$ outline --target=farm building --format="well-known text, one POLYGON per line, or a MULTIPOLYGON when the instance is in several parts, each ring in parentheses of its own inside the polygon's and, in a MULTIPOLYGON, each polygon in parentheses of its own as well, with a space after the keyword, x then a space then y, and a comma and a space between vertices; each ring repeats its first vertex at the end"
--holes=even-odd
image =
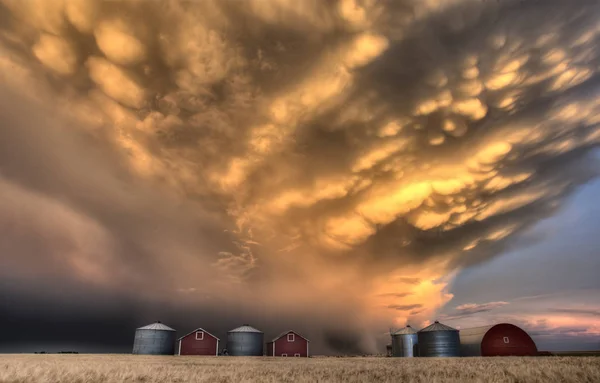
POLYGON ((173 355, 175 345, 176 331, 158 321, 152 324, 136 329, 132 354, 155 355, 173 355))
POLYGON ((295 332, 290 330, 282 333, 271 341, 267 343, 267 356, 296 357, 309 357, 309 340, 295 332))
POLYGON ((220 339, 202 328, 198 328, 177 339, 177 355, 218 355, 218 347, 220 339))
POLYGON ((411 357, 418 356, 418 338, 417 331, 413 329, 409 324, 406 327, 391 334, 392 341, 391 348, 392 348, 391 355, 395 357, 411 357))
POLYGON ((461 356, 535 356, 538 354, 536 344, 528 334, 520 328, 514 325, 506 323, 466 329, 459 330, 460 340, 461 356))
POLYGON ((263 332, 252 327, 247 324, 241 325, 241 327, 228 331, 227 338, 227 344, 226 348, 229 355, 234 356, 263 356, 263 342, 264 336, 263 332))
POLYGON ((418 331, 417 336, 417 340, 418 344, 417 348, 419 357, 456 357, 460 356, 460 346, 459 331, 451 327, 435 321, 434 323, 418 331))

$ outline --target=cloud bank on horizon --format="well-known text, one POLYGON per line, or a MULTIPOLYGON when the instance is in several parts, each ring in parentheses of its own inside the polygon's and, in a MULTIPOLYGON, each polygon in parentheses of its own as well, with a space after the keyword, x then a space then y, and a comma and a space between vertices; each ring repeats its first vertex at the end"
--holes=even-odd
MULTIPOLYGON (((497 256, 521 232, 556 210, 571 192, 597 174, 596 160, 588 154, 600 141, 597 73, 599 68, 600 6, 580 0, 568 4, 531 2, 427 1, 315 0, 185 1, 0 0, 0 115, 0 209, 2 272, 25 282, 25 291, 45 283, 73 283, 147 299, 208 308, 237 307, 245 313, 280 313, 282 318, 301 316, 314 331, 331 326, 351 329, 425 322, 453 297, 447 288, 457 271, 497 256), (347 323, 341 327, 335 317, 342 315, 347 323)), ((359 339, 362 349, 375 349, 375 339, 359 339)))

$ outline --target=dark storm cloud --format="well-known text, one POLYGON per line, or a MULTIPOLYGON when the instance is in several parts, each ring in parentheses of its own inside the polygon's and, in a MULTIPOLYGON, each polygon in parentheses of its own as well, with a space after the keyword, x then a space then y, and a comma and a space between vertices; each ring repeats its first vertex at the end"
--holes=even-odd
MULTIPOLYGON (((0 309, 1 316, 0 325, 9 330, 2 332, 2 343, 0 347, 0 352, 13 352, 17 350, 28 352, 47 350, 49 346, 64 344, 71 344, 83 347, 92 352, 105 349, 114 352, 130 352, 133 336, 133 329, 141 325, 133 315, 132 306, 124 304, 120 307, 104 307, 100 310, 88 307, 84 310, 64 302, 48 304, 43 298, 28 297, 11 295, 10 300, 4 300, 0 309)), ((89 298, 105 298, 105 294, 97 296, 88 291, 89 298)), ((81 351, 76 348, 72 351, 81 351)))
POLYGON ((327 345, 335 352, 340 355, 362 355, 368 352, 361 346, 362 340, 356 333, 337 330, 327 330, 324 334, 324 338, 327 345))
MULTIPOLYGON (((99 267, 98 271, 105 274, 110 270, 111 285, 116 286, 123 283, 138 287, 146 281, 136 279, 140 273, 143 279, 157 277, 163 272, 164 252, 172 248, 171 261, 177 262, 179 255, 175 252, 179 246, 189 249, 196 247, 215 252, 222 250, 230 241, 216 218, 211 219, 209 213, 200 213, 203 219, 198 219, 183 210, 182 206, 156 194, 143 184, 126 180, 130 177, 118 161, 118 155, 73 132, 65 136, 65 127, 52 120, 57 115, 39 104, 32 114, 25 100, 5 91, 1 95, 3 107, 2 120, 6 128, 0 131, 0 159, 2 163, 3 201, 3 226, 10 239, 1 243, 5 254, 19 254, 19 256, 3 258, 3 262, 22 262, 26 268, 53 259, 53 267, 60 268, 60 264, 75 260, 83 262, 72 270, 75 277, 91 277, 86 274, 87 267, 99 267), (16 193, 21 193, 22 198, 29 198, 28 206, 20 205, 14 199, 16 193), (71 254, 88 255, 88 258, 72 259, 71 254), (37 220, 36 226, 31 226, 30 219, 37 220), (88 242, 80 242, 89 234, 88 242)), ((76 124, 67 120, 61 120, 65 124, 76 124)), ((29 273, 29 269, 12 271, 29 273)))
MULTIPOLYGON (((404 105, 408 114, 422 92, 430 92, 422 87, 432 70, 440 70, 455 76, 461 61, 473 57, 482 76, 487 74, 490 84, 483 94, 491 104, 484 117, 475 123, 467 123, 468 130, 457 139, 448 134, 442 146, 422 147, 421 157, 436 156, 443 162, 453 162, 456 152, 467 151, 473 143, 490 139, 497 141, 499 132, 514 134, 520 127, 530 125, 530 136, 542 133, 540 137, 528 143, 527 133, 513 143, 512 154, 497 162, 499 173, 509 177, 522 171, 532 172, 524 181, 511 182, 498 190, 483 188, 474 195, 491 205, 522 196, 531 190, 559 188, 564 192, 547 194, 498 213, 457 225, 448 222, 448 230, 441 225, 423 232, 401 221, 393 228, 384 228, 372 237, 370 247, 379 257, 388 253, 395 258, 395 244, 400 244, 403 239, 389 234, 401 232, 413 245, 415 257, 431 256, 447 253, 449 249, 466 246, 474 237, 478 246, 472 257, 459 257, 455 263, 468 265, 484 261, 504 249, 504 238, 485 240, 485 234, 513 226, 516 233, 554 212, 554 208, 572 189, 597 175, 596 160, 586 155, 598 142, 586 142, 585 136, 596 131, 596 123, 555 131, 557 125, 565 122, 551 119, 561 107, 594 97, 597 87, 596 76, 561 93, 553 89, 552 76, 527 85, 528 79, 544 72, 543 63, 544 54, 555 54, 537 46, 535 40, 548 34, 567 50, 568 41, 585 34, 573 27, 578 22, 583 30, 596 22, 582 11, 583 7, 593 15, 599 9, 588 2, 577 2, 579 8, 565 15, 561 4, 555 3, 544 8, 545 16, 539 17, 539 9, 533 4, 507 2, 507 6, 489 5, 474 17, 458 23, 462 25, 459 31, 451 31, 453 13, 471 15, 472 4, 459 5, 452 10, 424 20, 408 32, 408 36, 400 43, 393 45, 365 70, 366 74, 361 79, 365 88, 376 84, 380 96, 373 103, 404 105), (505 80, 500 74, 497 87, 493 82, 494 67, 498 64, 522 69, 521 79, 511 82, 511 70, 506 69, 505 80), (493 107, 494 99, 513 93, 518 95, 508 113, 493 107), (540 126, 547 132, 537 132, 531 122, 544 120, 544 115, 551 118, 540 126), (495 35, 503 41, 501 49, 492 49, 495 35), (549 145, 565 142, 563 150, 549 150, 549 145), (527 17, 535 20, 535 27, 523 21, 527 17), (477 53, 489 49, 486 56, 477 53), (396 84, 402 87, 403 92, 398 92, 396 84), (527 61, 525 65, 518 63, 519 59, 527 61), (508 89, 496 89, 503 84, 508 89)), ((424 118, 415 118, 412 123, 424 127, 415 133, 419 141, 426 140, 441 127, 448 113, 435 112, 424 118)), ((599 65, 596 49, 591 47, 582 54, 584 47, 574 46, 566 54, 567 59, 593 66, 599 65)), ((444 206, 445 195, 439 195, 432 212, 445 214, 451 206, 444 206)), ((410 244, 403 254, 411 253, 410 244)), ((492 178, 486 186, 494 183, 492 178)))
MULTIPOLYGON (((399 322, 414 314, 423 320, 451 298, 445 289, 451 272, 496 257, 535 222, 553 213, 573 190, 597 174, 596 163, 585 155, 599 143, 600 107, 596 104, 598 56, 598 6, 589 2, 551 3, 540 10, 538 2, 424 2, 312 1, 184 2, 4 1, 0 23, 0 68, 6 87, 2 89, 0 144, 0 223, 8 234, 1 243, 3 271, 21 277, 23 295, 48 284, 67 285, 73 280, 152 305, 172 301, 168 309, 174 321, 188 307, 201 306, 218 318, 246 316, 273 327, 272 316, 301 327, 306 316, 308 337, 334 325, 336 317, 350 318, 340 331, 328 331, 320 341, 337 351, 350 352, 373 349, 373 342, 358 336, 349 338, 348 331, 384 324, 391 308, 422 309, 394 318, 399 322)), ((492 309, 475 305, 456 314, 467 315, 492 309)), ((72 293, 55 300, 71 300, 72 293)))

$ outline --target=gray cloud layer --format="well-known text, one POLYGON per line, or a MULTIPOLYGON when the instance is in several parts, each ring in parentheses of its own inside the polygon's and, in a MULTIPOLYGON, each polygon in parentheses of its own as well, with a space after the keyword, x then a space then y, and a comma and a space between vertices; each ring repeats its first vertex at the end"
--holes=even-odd
MULTIPOLYGON (((444 279, 457 270, 497 256, 523 229, 554 212, 573 189, 596 175, 596 164, 587 154, 600 140, 597 77, 598 6, 585 1, 541 6, 538 2, 412 1, 399 2, 345 1, 150 2, 48 1, 3 1, 0 19, 0 65, 2 73, 0 149, 0 224, 10 233, 1 241, 3 270, 28 282, 26 290, 38 288, 35 280, 43 276, 62 283, 75 279, 85 284, 159 302, 174 300, 178 310, 195 304, 224 313, 228 307, 259 319, 279 313, 279 322, 311 314, 307 330, 319 337, 321 328, 337 328, 333 316, 343 315, 349 322, 339 331, 383 325, 387 321, 424 320, 449 299, 444 279)), ((324 343, 355 349, 330 332, 324 343)), ((374 339, 350 341, 373 350, 374 339)))
POLYGON ((580 314, 584 315, 600 317, 600 312, 599 310, 587 309, 572 309, 558 308, 551 311, 558 313, 575 314, 580 314))
POLYGON ((498 302, 490 302, 479 304, 465 304, 457 306, 454 311, 449 314, 441 316, 445 320, 451 320, 464 318, 478 314, 482 313, 489 312, 497 308, 500 308, 510 303, 499 300, 498 302))

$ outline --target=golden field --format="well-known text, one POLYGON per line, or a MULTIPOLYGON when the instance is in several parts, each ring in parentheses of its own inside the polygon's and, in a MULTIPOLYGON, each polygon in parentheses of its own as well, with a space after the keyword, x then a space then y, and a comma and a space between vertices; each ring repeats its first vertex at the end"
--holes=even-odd
POLYGON ((0 355, 0 383, 59 383, 142 382, 146 383, 197 382, 225 383, 252 382, 418 382, 428 383, 445 382, 477 382, 486 383, 517 382, 526 383, 583 382, 600 383, 600 358, 594 357, 484 358, 453 358, 449 359, 425 358, 404 359, 400 358, 289 358, 201 357, 107 355, 0 355))

